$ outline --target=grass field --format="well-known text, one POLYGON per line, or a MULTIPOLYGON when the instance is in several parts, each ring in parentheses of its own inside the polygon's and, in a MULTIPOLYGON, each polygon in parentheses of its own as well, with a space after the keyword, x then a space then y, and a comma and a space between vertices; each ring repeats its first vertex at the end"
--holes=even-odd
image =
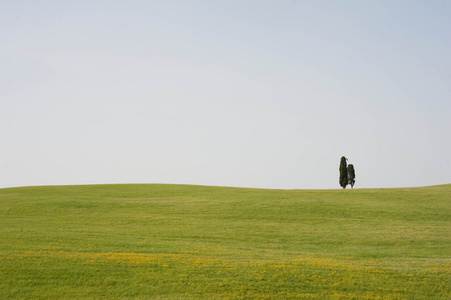
POLYGON ((242 298, 371 299, 450 299, 451 243, 451 185, 398 189, 311 190, 271 190, 174 185, 95 185, 85 186, 32 187, 0 189, 0 298, 60 298, 171 298, 238 299, 242 298))

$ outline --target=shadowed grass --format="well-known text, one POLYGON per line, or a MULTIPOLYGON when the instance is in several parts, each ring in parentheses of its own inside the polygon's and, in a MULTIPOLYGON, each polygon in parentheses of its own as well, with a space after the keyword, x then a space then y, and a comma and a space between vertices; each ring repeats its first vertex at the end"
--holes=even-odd
POLYGON ((451 185, 402 189, 308 190, 271 190, 175 185, 98 185, 14 188, 0 190, 0 298, 280 298, 439 299, 451 298, 449 284, 451 260, 451 185))

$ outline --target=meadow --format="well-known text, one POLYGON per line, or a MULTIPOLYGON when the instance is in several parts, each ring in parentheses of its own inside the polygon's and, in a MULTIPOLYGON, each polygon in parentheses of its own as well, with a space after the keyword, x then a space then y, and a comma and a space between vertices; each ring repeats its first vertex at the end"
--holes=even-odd
POLYGON ((396 189, 314 190, 272 190, 180 185, 109 185, 29 187, 0 189, 0 299, 71 299, 75 298, 92 299, 148 299, 432 299, 450 299, 451 243, 451 185, 396 189))

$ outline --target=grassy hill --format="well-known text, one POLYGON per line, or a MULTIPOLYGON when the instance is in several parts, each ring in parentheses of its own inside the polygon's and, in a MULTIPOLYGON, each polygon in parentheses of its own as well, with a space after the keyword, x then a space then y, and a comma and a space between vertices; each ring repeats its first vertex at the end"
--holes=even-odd
POLYGON ((79 186, 32 187, 0 189, 0 298, 183 298, 288 298, 429 299, 450 298, 451 242, 451 185, 398 189, 313 190, 272 190, 175 185, 95 185, 79 186))

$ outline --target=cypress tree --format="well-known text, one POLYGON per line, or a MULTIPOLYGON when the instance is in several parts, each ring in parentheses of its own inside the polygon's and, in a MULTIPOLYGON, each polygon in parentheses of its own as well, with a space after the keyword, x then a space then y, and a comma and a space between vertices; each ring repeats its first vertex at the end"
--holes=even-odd
POLYGON ((347 164, 346 160, 347 160, 343 155, 341 158, 339 171, 340 171, 339 183, 342 188, 345 189, 348 183, 347 164))
POLYGON ((355 182, 355 172, 353 164, 349 164, 347 167, 347 172, 348 182, 351 186, 352 189, 355 182))

